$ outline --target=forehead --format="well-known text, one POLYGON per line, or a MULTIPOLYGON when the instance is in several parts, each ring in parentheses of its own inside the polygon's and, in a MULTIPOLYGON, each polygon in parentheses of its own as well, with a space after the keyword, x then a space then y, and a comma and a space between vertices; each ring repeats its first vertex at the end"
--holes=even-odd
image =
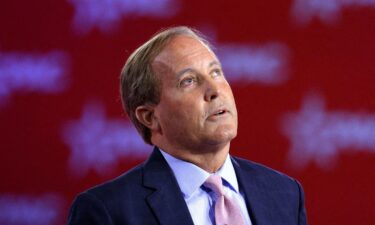
POLYGON ((154 59, 152 64, 155 69, 163 69, 159 67, 167 67, 172 70, 185 69, 180 67, 188 67, 193 66, 198 63, 203 63, 207 61, 217 60, 216 56, 208 46, 196 38, 194 37, 183 35, 178 35, 180 36, 173 37, 158 55, 154 59))

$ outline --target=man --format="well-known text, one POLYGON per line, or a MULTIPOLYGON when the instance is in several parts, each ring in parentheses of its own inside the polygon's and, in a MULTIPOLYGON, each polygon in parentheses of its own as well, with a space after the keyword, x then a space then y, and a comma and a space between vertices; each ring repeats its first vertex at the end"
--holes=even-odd
POLYGON ((166 30, 158 34, 136 50, 128 59, 121 74, 121 94, 125 110, 145 142, 155 146, 153 152, 147 161, 116 179, 88 190, 77 197, 72 207, 68 224, 167 225, 245 224, 250 225, 307 225, 304 204, 304 198, 301 186, 293 179, 258 164, 229 155, 230 141, 237 135, 237 113, 232 91, 224 75, 219 60, 203 38, 187 27, 174 27, 166 30))

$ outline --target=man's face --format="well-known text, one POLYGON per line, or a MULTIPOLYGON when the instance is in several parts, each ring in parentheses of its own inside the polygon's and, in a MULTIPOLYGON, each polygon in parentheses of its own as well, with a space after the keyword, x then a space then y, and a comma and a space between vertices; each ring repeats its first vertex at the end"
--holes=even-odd
POLYGON ((179 150, 181 149, 193 151, 203 151, 228 145, 237 133, 237 112, 232 91, 227 81, 224 76, 220 63, 213 52, 199 41, 191 37, 182 35, 174 37, 154 60, 152 64, 152 68, 161 81, 161 96, 159 104, 154 109, 154 114, 158 121, 160 128, 160 132, 162 144, 179 150))

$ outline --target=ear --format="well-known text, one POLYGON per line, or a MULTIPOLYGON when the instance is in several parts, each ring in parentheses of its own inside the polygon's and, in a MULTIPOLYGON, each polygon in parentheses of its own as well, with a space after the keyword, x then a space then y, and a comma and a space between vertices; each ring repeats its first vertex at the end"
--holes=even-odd
POLYGON ((159 129, 159 123, 154 113, 154 106, 150 105, 141 105, 136 108, 135 113, 136 117, 140 123, 147 127, 152 131, 155 131, 159 129))

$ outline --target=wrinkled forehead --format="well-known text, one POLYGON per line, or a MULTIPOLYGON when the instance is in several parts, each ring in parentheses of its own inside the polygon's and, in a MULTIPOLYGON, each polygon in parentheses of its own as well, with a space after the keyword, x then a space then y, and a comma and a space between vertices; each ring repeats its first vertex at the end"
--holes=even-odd
POLYGON ((152 63, 154 67, 160 64, 166 66, 176 66, 180 65, 187 64, 200 60, 208 58, 212 58, 214 60, 218 61, 216 56, 209 46, 200 40, 196 37, 185 35, 179 35, 172 38, 164 47, 159 54, 157 54, 152 63))
POLYGON ((199 45, 208 49, 209 49, 207 45, 197 37, 191 35, 187 35, 181 34, 183 35, 177 35, 171 38, 167 44, 166 43, 165 49, 172 48, 184 48, 189 47, 193 45, 199 45))
POLYGON ((166 45, 162 51, 162 52, 165 50, 170 52, 174 52, 178 54, 189 54, 191 50, 192 51, 197 50, 203 50, 208 51, 214 54, 210 47, 205 43, 197 37, 188 35, 178 35, 176 36, 171 38, 171 39, 166 45))

